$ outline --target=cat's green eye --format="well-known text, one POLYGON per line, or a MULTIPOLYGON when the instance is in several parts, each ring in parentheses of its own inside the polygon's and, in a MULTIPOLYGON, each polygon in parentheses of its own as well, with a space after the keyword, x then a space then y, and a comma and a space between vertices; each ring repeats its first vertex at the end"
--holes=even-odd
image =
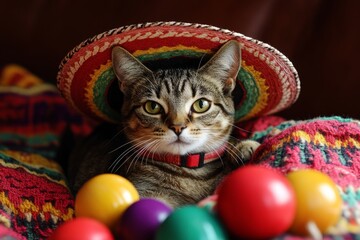
POLYGON ((207 100, 203 98, 201 98, 194 102, 192 106, 192 110, 197 113, 203 113, 207 111, 210 107, 211 105, 210 101, 207 100))
POLYGON ((162 109, 162 106, 158 103, 154 101, 147 101, 144 105, 144 110, 148 113, 154 115, 161 113, 162 109))

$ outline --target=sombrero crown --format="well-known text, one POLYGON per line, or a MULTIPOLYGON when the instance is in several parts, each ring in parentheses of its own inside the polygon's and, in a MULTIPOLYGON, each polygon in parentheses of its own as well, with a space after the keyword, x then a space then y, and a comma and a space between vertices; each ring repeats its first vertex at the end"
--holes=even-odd
POLYGON ((58 88, 66 100, 79 111, 94 119, 112 122, 117 122, 121 120, 120 110, 122 95, 118 89, 116 78, 112 68, 111 51, 113 46, 120 45, 131 53, 150 69, 163 68, 175 68, 198 67, 199 63, 209 58, 226 42, 232 39, 236 40, 241 44, 242 54, 242 66, 237 78, 237 86, 234 92, 234 99, 236 108, 235 119, 239 121, 280 111, 288 107, 297 100, 300 90, 300 84, 297 72, 290 61, 276 49, 260 41, 250 38, 238 33, 207 25, 173 22, 158 22, 125 26, 95 36, 83 42, 67 54, 60 66, 57 81, 58 88))

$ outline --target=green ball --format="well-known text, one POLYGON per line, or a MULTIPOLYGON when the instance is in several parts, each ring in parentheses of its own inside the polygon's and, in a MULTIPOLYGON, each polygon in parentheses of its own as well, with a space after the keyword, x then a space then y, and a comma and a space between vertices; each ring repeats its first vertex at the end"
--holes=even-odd
POLYGON ((170 240, 168 239, 177 240, 224 240, 228 239, 227 233, 219 221, 214 214, 205 209, 198 207, 194 205, 190 205, 175 209, 172 213, 160 226, 157 231, 156 236, 156 240, 170 240))

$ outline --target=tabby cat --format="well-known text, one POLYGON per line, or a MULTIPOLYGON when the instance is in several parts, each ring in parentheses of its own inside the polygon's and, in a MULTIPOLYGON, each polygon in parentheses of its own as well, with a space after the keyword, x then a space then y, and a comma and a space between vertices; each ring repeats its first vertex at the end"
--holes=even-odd
POLYGON ((76 192, 83 183, 90 178, 100 173, 111 172, 124 176, 132 182, 138 190, 141 197, 151 197, 159 199, 174 207, 181 205, 195 203, 211 194, 224 176, 250 158, 252 153, 257 148, 258 143, 249 140, 232 143, 230 137, 234 124, 234 104, 231 96, 235 86, 235 80, 241 64, 241 55, 240 46, 237 41, 229 41, 206 63, 198 69, 170 69, 151 71, 124 49, 118 46, 113 48, 112 53, 113 68, 118 79, 119 87, 124 96, 122 111, 123 120, 121 124, 117 125, 106 124, 101 126, 77 148, 70 160, 70 182, 76 192))

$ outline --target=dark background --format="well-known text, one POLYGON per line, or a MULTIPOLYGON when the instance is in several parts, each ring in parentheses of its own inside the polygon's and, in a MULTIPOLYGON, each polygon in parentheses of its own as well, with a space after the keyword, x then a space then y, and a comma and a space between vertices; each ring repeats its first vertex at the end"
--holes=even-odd
POLYGON ((293 62, 299 73, 302 84, 302 90, 299 100, 289 109, 277 114, 292 119, 303 119, 321 116, 338 115, 349 117, 360 118, 359 100, 360 92, 359 60, 360 56, 360 1, 354 0, 210 0, 206 1, 184 0, 162 0, 156 1, 134 0, 103 0, 99 1, 79 0, 3 0, 0 6, 0 67, 10 63, 19 64, 49 82, 55 83, 59 63, 68 51, 87 38, 110 29, 124 25, 152 21, 181 21, 208 24, 236 31, 270 44, 282 52, 293 62))

